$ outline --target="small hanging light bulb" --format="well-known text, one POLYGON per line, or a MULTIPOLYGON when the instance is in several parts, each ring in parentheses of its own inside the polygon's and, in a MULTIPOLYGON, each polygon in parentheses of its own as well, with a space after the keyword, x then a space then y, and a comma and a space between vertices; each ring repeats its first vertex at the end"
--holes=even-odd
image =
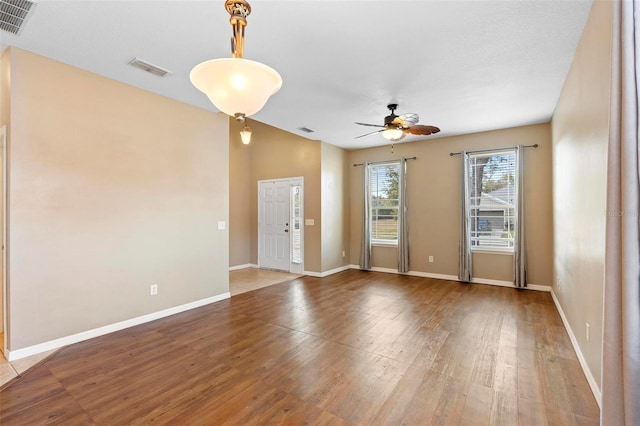
POLYGON ((245 124, 243 128, 240 132, 241 139, 243 144, 248 145, 251 141, 252 132, 251 130, 245 122, 245 124))

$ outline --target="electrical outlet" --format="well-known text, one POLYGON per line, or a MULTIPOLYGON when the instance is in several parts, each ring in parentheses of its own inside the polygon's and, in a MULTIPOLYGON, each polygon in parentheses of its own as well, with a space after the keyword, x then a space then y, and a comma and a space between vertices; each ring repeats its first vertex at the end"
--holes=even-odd
POLYGON ((343 249, 342 254, 343 259, 346 255, 345 251, 343 249))
POLYGON ((433 263, 434 261, 434 256, 430 256, 429 255, 428 260, 429 263, 433 263))
POLYGON ((586 326, 586 340, 589 341, 590 339, 590 325, 587 321, 586 326))
POLYGON ((157 295, 158 293, 158 285, 154 284, 153 284, 151 285, 150 286, 150 295, 157 295))

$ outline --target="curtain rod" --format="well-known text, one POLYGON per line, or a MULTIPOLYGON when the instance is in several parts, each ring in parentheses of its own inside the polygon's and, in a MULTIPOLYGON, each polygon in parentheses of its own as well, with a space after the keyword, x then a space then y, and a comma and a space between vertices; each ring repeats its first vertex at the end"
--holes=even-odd
MULTIPOLYGON (((401 159, 398 159, 394 160, 390 160, 374 162, 370 162, 369 164, 380 164, 393 162, 398 161, 402 160, 401 159)), ((356 163, 358 164, 353 164, 354 167, 358 166, 362 166, 365 164, 363 163, 356 163)), ((414 156, 415 157, 405 158, 407 160, 415 160, 418 158, 414 156)))
MULTIPOLYGON (((470 151, 466 152, 469 154, 485 152, 495 151, 511 149, 515 149, 517 147, 507 147, 505 148, 486 149, 484 150, 470 151)), ((526 148, 538 148, 539 144, 536 144, 532 145, 528 145, 522 147, 526 148)), ((449 155, 451 156, 458 155, 462 154, 462 152, 451 152, 449 155)))

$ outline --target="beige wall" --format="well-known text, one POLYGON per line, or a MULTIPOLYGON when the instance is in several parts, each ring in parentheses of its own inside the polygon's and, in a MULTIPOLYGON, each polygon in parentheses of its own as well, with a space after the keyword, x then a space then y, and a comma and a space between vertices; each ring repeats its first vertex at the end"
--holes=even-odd
POLYGON ((321 157, 320 142, 307 139, 251 119, 249 123, 253 133, 251 143, 247 146, 241 146, 239 132, 243 125, 230 121, 230 144, 232 153, 236 152, 230 158, 230 172, 233 177, 243 173, 249 176, 248 188, 244 179, 241 184, 230 183, 240 196, 234 193, 230 210, 233 215, 241 211, 243 216, 247 211, 247 198, 249 219, 248 228, 241 228, 247 221, 234 221, 230 232, 231 246, 234 253, 234 263, 228 265, 233 266, 249 263, 257 264, 257 189, 259 180, 298 177, 304 177, 304 213, 306 219, 314 219, 316 225, 304 227, 304 267, 305 271, 321 272, 321 157), (249 261, 245 253, 239 253, 249 247, 249 261), (236 150, 243 150, 239 155, 236 150))
POLYGON ((10 49, 5 49, 0 56, 0 125, 9 125, 10 115, 10 49))
POLYGON ((9 347, 14 350, 228 292, 228 233, 217 229, 217 220, 228 221, 228 168, 229 148, 227 118, 23 51, 12 49, 11 54, 11 124, 9 209, 10 316, 9 347), (159 295, 149 296, 150 284, 159 285, 159 295))
POLYGON ((303 176, 305 185, 304 202, 304 219, 314 219, 315 225, 305 225, 304 270, 312 272, 322 272, 334 269, 348 264, 349 242, 348 190, 349 186, 349 156, 347 151, 329 144, 304 138, 296 135, 250 119, 249 124, 253 132, 251 144, 242 145, 239 134, 243 125, 230 118, 230 267, 258 263, 257 252, 257 188, 259 180, 274 179, 303 176))
POLYGON ((596 381, 600 384, 602 333, 604 256, 606 197, 606 165, 609 124, 612 27, 612 3, 607 1, 596 1, 593 6, 552 120, 553 148, 553 163, 554 213, 555 231, 554 240, 556 280, 553 289, 572 329, 589 368, 596 381), (590 340, 586 340, 586 323, 590 324, 590 340))
MULTIPOLYGON (((0 57, 0 128, 6 125, 5 134, 7 142, 9 137, 8 133, 10 122, 10 77, 9 73, 10 65, 10 59, 9 50, 5 48, 0 57)), ((0 257, 0 333, 3 333, 5 329, 4 306, 4 293, 3 288, 4 284, 3 269, 4 265, 0 257)), ((4 230, 2 226, 4 213, 3 206, 5 201, 4 197, 0 197, 0 241, 2 240, 4 230)), ((2 158, 0 154, 0 188, 2 188, 4 176, 2 158)), ((4 351, 4 341, 0 339, 0 351, 4 351)), ((2 139, 2 132, 0 129, 0 142, 2 139)))
POLYGON ((252 240, 251 229, 250 197, 251 191, 251 158, 250 153, 251 145, 245 145, 240 141, 239 132, 241 128, 233 118, 229 118, 229 209, 229 266, 237 266, 251 264, 251 244, 252 240))
MULTIPOLYGON (((529 145, 537 143, 540 148, 525 150, 525 206, 529 268, 529 283, 540 285, 552 285, 552 262, 551 151, 550 127, 549 123, 488 132, 396 144, 393 149, 389 146, 351 151, 350 163, 389 160, 404 157, 418 157, 408 163, 409 224, 410 232, 410 270, 458 277, 458 250, 460 219, 460 185, 461 163, 460 156, 450 156, 449 152, 455 152, 510 147, 518 144, 529 145), (428 256, 434 256, 434 263, 428 263, 428 256)), ((362 167, 353 167, 351 171, 350 206, 350 219, 351 237, 350 263, 359 264, 362 208, 362 167)), ((512 256, 500 254, 474 254, 474 277, 495 280, 512 281, 512 256)), ((372 263, 374 267, 397 269, 397 252, 395 247, 372 247, 372 263)))
POLYGON ((322 194, 321 198, 322 210, 322 271, 329 271, 349 264, 347 254, 349 250, 349 217, 348 213, 349 201, 349 181, 350 173, 348 152, 340 148, 323 142, 321 146, 321 176, 322 194))

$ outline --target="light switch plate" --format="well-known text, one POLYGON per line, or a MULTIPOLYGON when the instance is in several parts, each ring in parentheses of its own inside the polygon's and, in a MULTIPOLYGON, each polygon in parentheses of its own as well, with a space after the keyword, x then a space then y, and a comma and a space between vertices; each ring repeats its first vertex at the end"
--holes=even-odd
POLYGON ((307 226, 311 226, 315 225, 315 220, 313 219, 305 219, 305 225, 307 226))
POLYGON ((218 221, 218 230, 225 230, 226 228, 226 222, 224 221, 218 221))

